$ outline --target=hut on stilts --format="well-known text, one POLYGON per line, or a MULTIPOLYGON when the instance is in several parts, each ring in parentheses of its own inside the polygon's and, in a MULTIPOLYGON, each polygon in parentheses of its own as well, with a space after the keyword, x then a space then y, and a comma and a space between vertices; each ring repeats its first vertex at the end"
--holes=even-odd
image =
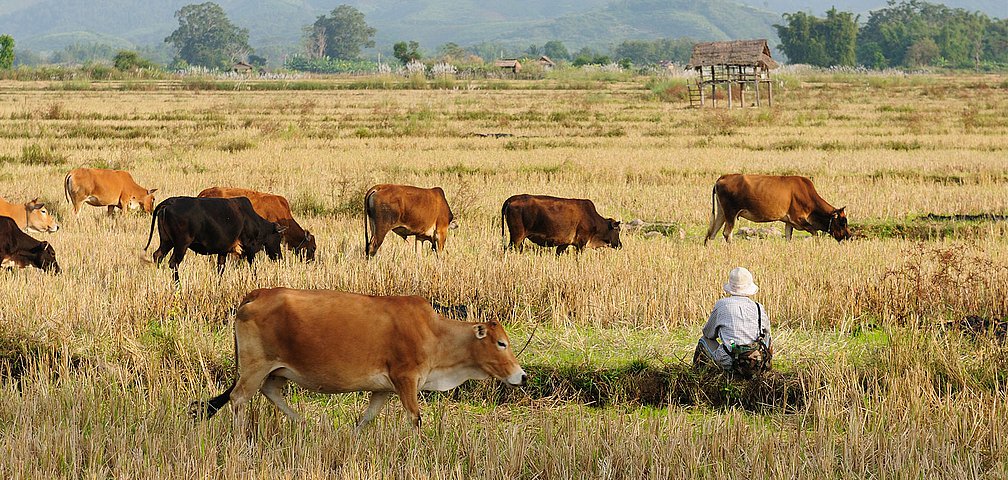
POLYGON ((754 106, 761 106, 762 98, 761 88, 765 93, 767 106, 772 106, 772 84, 770 79, 769 70, 777 68, 778 64, 772 59, 766 39, 698 43, 694 45, 692 56, 686 68, 695 70, 698 74, 697 78, 688 83, 688 87, 691 107, 703 107, 709 102, 712 107, 717 107, 717 91, 719 87, 726 93, 727 107, 731 108, 736 104, 745 108, 745 89, 750 86, 754 91, 754 106), (736 91, 739 98, 733 98, 736 91))

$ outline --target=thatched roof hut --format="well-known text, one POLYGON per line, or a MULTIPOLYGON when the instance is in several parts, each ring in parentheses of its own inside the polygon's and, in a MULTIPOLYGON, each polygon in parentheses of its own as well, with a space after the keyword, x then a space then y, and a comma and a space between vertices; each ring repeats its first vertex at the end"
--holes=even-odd
POLYGON ((754 40, 744 40, 698 43, 694 45, 692 56, 686 68, 692 69, 705 67, 729 65, 738 66, 756 67, 766 70, 777 68, 778 64, 771 58, 770 50, 766 39, 756 39, 754 40))
POLYGON ((520 62, 516 59, 499 59, 494 62, 494 66, 503 69, 511 70, 513 74, 514 73, 519 73, 522 67, 520 62))

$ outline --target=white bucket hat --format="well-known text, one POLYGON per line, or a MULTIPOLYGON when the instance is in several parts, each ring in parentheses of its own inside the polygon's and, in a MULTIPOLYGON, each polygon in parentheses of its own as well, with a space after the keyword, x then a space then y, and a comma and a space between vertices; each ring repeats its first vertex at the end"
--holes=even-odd
POLYGON ((760 288, 754 283, 752 273, 747 269, 743 267, 735 267, 730 272, 728 278, 728 282, 723 286, 723 290, 729 295, 742 296, 750 296, 755 294, 760 288))

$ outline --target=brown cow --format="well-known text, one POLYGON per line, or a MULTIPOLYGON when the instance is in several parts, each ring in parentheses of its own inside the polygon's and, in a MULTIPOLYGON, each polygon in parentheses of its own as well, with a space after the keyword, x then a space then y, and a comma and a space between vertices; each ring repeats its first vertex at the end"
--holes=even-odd
POLYGON ((289 202, 282 196, 242 188, 212 187, 199 192, 198 197, 206 197, 227 198, 244 197, 250 200, 255 212, 267 220, 279 224, 283 229, 283 241, 299 256, 309 261, 314 260, 316 249, 316 239, 309 231, 305 230, 293 219, 289 202))
POLYGON ((586 246, 594 248, 608 246, 615 248, 622 248, 619 235, 621 223, 611 218, 604 218, 598 214, 592 201, 584 199, 571 199, 548 196, 520 194, 510 197, 504 202, 501 213, 503 237, 505 222, 510 233, 510 240, 507 248, 515 248, 520 251, 526 238, 538 245, 548 247, 557 247, 556 254, 560 255, 570 246, 574 246, 579 253, 586 246))
POLYGON ((292 420, 300 421, 301 417, 291 409, 283 396, 283 388, 289 380, 311 391, 324 393, 371 392, 369 406, 357 422, 357 430, 372 420, 393 394, 397 394, 416 426, 420 426, 419 391, 447 391, 471 379, 496 378, 512 386, 524 385, 527 376, 516 360, 507 335, 501 326, 494 321, 474 323, 449 320, 436 313, 428 301, 418 296, 371 296, 328 290, 303 290, 286 288, 257 289, 246 296, 237 310, 235 322, 235 345, 238 376, 233 385, 220 395, 208 401, 193 403, 191 412, 195 417, 211 416, 232 400, 236 424, 243 425, 244 406, 257 391, 261 392, 292 420))
POLYGON ((439 187, 427 189, 403 185, 380 184, 369 189, 364 197, 365 229, 365 251, 368 256, 374 256, 388 232, 392 231, 404 239, 409 236, 414 236, 416 241, 429 241, 435 254, 443 250, 448 230, 456 228, 457 224, 447 202, 443 189, 439 187), (369 237, 368 230, 369 226, 373 234, 369 237))
POLYGON ((838 242, 850 238, 844 207, 837 209, 818 195, 810 179, 802 176, 775 176, 748 174, 731 174, 721 176, 714 185, 712 193, 712 212, 711 221, 705 240, 705 245, 724 226, 723 237, 730 242, 735 222, 739 216, 755 222, 769 222, 780 221, 786 223, 785 232, 786 238, 790 241, 794 227, 815 234, 822 230, 833 236, 838 242))
POLYGON ((0 216, 12 218, 23 232, 33 231, 39 233, 53 233, 59 230, 59 225, 54 216, 50 215, 44 204, 36 198, 24 204, 12 204, 1 198, 0 199, 0 216))
POLYGON ((85 202, 93 206, 107 206, 109 216, 114 213, 115 208, 136 210, 142 208, 144 212, 151 213, 155 200, 153 194, 158 189, 146 189, 135 183, 131 175, 127 171, 116 170, 79 168, 69 172, 65 179, 65 193, 67 201, 73 206, 74 215, 78 214, 81 204, 85 202))
POLYGON ((32 266, 56 274, 60 272, 54 249, 48 242, 36 240, 22 231, 10 217, 0 217, 0 266, 22 268, 32 266))

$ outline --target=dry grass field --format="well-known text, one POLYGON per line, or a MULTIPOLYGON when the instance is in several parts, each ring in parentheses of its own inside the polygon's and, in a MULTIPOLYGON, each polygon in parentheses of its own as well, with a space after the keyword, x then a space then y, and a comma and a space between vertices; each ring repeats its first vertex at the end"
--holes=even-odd
POLYGON ((1003 76, 861 76, 806 73, 779 77, 773 109, 692 110, 662 94, 677 88, 640 78, 556 78, 535 82, 373 80, 334 79, 293 82, 164 81, 156 83, 0 82, 0 196, 15 202, 41 196, 63 225, 49 236, 64 272, 55 277, 36 270, 0 271, 0 478, 652 478, 1005 478, 1008 474, 1008 348, 995 324, 1008 316, 1008 228, 995 218, 949 220, 948 215, 1008 214, 1008 80, 1003 76), (308 421, 292 425, 263 398, 254 399, 252 434, 233 429, 229 408, 210 422, 194 422, 185 415, 189 402, 218 394, 233 378, 232 320, 235 305, 251 288, 277 286, 339 289, 372 294, 418 294, 446 304, 468 304, 473 318, 501 320, 518 346, 540 325, 521 361, 533 377, 529 386, 513 392, 486 382, 423 398, 424 426, 416 432, 395 400, 360 436, 352 432, 352 421, 367 403, 363 395, 320 396, 289 388, 291 403, 308 421), (177 290, 168 269, 144 261, 150 216, 136 213, 108 219, 101 208, 86 207, 76 219, 63 198, 63 176, 77 166, 127 169, 161 199, 217 185, 249 187, 285 195, 299 222, 318 237, 318 261, 307 265, 289 255, 277 264, 260 257, 252 268, 231 264, 219 280, 211 259, 188 253, 177 290), (840 244, 827 237, 759 238, 701 244, 711 210, 711 186, 719 175, 734 172, 810 175, 822 197, 846 210, 860 238, 840 244), (754 383, 696 376, 685 365, 728 270, 739 264, 752 269, 775 330, 775 373, 754 383), (545 249, 503 253, 499 214, 502 201, 516 192, 591 198, 604 216, 647 222, 642 230, 623 232, 624 247, 557 256, 545 249), (364 261, 361 194, 376 182, 443 187, 459 223, 439 258, 391 235, 374 260, 364 261), (968 315, 992 320, 994 328, 965 330, 954 326, 968 315))

